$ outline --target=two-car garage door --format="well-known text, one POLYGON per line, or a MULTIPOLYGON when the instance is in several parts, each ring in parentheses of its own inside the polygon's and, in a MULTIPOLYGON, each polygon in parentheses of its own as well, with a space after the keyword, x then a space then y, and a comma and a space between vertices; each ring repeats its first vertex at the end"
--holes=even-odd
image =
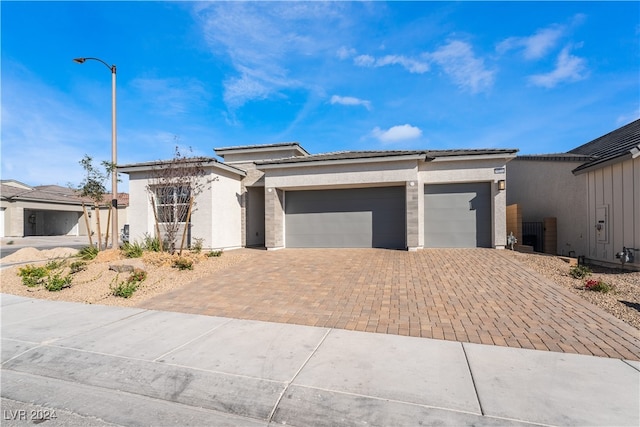
POLYGON ((285 193, 285 232, 286 246, 293 248, 357 248, 364 247, 387 248, 406 248, 405 229, 405 187, 377 187, 372 188, 290 191, 285 193))

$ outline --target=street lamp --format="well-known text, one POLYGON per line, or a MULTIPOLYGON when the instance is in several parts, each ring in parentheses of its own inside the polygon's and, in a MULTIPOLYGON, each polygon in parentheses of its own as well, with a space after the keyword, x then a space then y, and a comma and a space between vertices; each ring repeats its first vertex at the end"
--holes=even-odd
POLYGON ((106 66, 112 72, 112 162, 112 168, 111 172, 112 180, 112 199, 111 203, 112 217, 112 248, 114 249, 118 248, 119 235, 118 222, 117 199, 117 149, 116 126, 116 65, 109 65, 104 61, 98 58, 92 57, 82 57, 73 59, 74 62, 81 64, 88 60, 94 60, 99 62, 106 66))

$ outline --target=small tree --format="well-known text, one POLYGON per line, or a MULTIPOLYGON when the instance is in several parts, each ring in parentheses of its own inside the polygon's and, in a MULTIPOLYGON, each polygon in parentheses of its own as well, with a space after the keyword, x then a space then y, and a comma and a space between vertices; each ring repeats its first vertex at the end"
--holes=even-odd
MULTIPOLYGON (((98 223, 98 247, 100 250, 102 243, 99 216, 99 205, 104 202, 104 196, 106 189, 104 184, 114 170, 114 166, 111 162, 103 161, 100 163, 104 168, 104 172, 97 168, 93 164, 93 158, 86 154, 79 162, 85 171, 85 177, 80 186, 74 189, 81 197, 85 197, 91 199, 94 204, 94 209, 98 223)), ((88 229, 90 246, 92 245, 91 234, 91 229, 88 229)), ((105 242, 105 247, 107 246, 107 242, 105 242)))
POLYGON ((174 254, 181 229, 185 231, 189 225, 191 213, 194 209, 197 197, 210 181, 205 180, 206 172, 204 165, 209 159, 202 157, 187 157, 182 155, 177 146, 172 160, 160 162, 152 169, 151 176, 147 188, 155 214, 157 236, 161 244, 166 244, 166 248, 170 253, 174 254))

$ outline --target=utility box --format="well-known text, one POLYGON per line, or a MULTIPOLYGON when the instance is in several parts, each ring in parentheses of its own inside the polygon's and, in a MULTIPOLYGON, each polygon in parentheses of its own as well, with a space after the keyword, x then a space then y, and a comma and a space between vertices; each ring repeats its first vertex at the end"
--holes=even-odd
POLYGON ((596 232, 596 239, 597 243, 608 243, 608 217, 609 219, 608 210, 608 205, 603 205, 596 208, 596 222, 595 226, 596 232))

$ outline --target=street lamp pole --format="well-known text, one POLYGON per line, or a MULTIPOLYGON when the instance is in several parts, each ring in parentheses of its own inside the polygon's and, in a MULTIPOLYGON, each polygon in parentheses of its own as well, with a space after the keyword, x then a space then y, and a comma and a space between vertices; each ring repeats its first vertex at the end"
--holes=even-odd
POLYGON ((74 62, 81 64, 88 60, 94 60, 99 62, 106 66, 112 72, 112 157, 111 163, 112 163, 111 175, 112 179, 112 196, 111 205, 112 227, 111 231, 112 235, 112 249, 118 248, 119 237, 117 201, 117 144, 116 121, 116 65, 111 65, 111 66, 101 59, 92 57, 83 57, 79 58, 75 58, 74 62))

